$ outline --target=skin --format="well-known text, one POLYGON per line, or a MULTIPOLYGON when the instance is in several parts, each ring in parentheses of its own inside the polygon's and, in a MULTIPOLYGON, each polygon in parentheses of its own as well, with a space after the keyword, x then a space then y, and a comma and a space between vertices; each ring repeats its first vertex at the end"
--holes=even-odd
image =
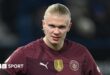
POLYGON ((58 15, 52 15, 54 14, 50 15, 52 14, 48 15, 46 19, 42 20, 43 27, 44 33, 45 35, 43 39, 47 46, 48 46, 54 50, 58 51, 59 50, 63 47, 65 37, 66 37, 67 32, 69 32, 71 25, 70 18, 66 15, 60 15, 62 16, 58 15))

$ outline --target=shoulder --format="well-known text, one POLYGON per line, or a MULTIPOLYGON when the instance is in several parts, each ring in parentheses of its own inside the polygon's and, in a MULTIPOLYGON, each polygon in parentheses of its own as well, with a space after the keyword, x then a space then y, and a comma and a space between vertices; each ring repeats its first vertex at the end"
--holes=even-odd
POLYGON ((34 57, 35 54, 36 56, 40 54, 41 50, 41 46, 42 42, 41 43, 42 40, 41 39, 37 39, 37 40, 31 42, 26 45, 18 47, 14 52, 13 54, 18 54, 16 55, 20 54, 25 56, 23 57, 34 57))
POLYGON ((83 50, 87 49, 87 47, 77 42, 71 40, 67 40, 66 38, 66 41, 67 45, 68 45, 73 48, 82 50, 85 49, 83 50))
POLYGON ((37 40, 31 42, 23 46, 17 48, 20 49, 21 49, 25 51, 32 51, 38 48, 39 46, 40 48, 41 43, 41 39, 37 39, 37 40))
POLYGON ((90 52, 89 51, 87 47, 77 42, 71 40, 67 40, 66 38, 66 44, 68 45, 69 49, 70 49, 74 52, 80 53, 83 54, 81 53, 85 54, 90 52))

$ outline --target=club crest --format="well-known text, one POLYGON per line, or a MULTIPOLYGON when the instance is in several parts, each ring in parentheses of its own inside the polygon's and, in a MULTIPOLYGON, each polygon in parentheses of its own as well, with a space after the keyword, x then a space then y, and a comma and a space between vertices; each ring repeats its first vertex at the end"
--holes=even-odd
POLYGON ((63 61, 62 59, 55 59, 54 62, 54 66, 55 70, 59 72, 63 70, 64 66, 63 61))
POLYGON ((79 65, 78 61, 74 60, 71 60, 69 64, 70 69, 74 71, 80 70, 79 69, 79 65))

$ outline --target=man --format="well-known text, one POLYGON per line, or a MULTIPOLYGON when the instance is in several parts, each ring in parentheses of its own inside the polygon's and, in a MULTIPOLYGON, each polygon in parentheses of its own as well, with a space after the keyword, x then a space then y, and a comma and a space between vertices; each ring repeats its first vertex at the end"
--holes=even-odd
POLYGON ((57 3, 48 7, 44 15, 44 19, 42 21, 43 26, 43 30, 45 35, 44 37, 28 44, 28 45, 23 46, 14 51, 14 52, 5 62, 7 65, 7 67, 3 68, 3 66, 1 66, 2 68, 0 75, 45 75, 43 74, 48 75, 101 75, 100 71, 94 60, 91 55, 85 47, 75 42, 65 39, 67 32, 69 32, 69 31, 71 27, 71 15, 69 10, 66 6, 62 4, 57 3))

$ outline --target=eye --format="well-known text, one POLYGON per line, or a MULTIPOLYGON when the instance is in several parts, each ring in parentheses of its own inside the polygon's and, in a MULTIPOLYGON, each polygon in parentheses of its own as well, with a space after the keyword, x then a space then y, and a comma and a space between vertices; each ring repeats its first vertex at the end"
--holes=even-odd
POLYGON ((67 27, 63 25, 62 25, 57 28, 61 29, 65 29, 67 27))
POLYGON ((51 28, 55 28, 55 25, 51 24, 47 25, 51 28))

